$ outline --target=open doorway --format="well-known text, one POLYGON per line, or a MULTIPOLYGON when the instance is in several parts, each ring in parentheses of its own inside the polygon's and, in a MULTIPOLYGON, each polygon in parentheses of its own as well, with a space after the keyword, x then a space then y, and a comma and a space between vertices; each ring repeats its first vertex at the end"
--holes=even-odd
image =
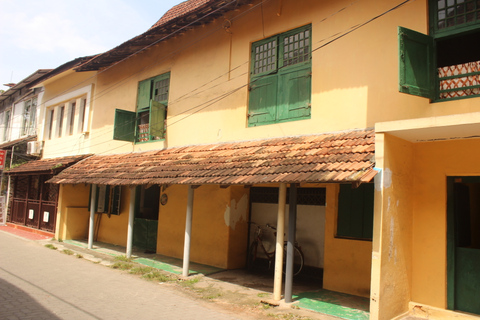
POLYGON ((448 210, 447 214, 448 220, 447 255, 448 289, 448 309, 457 310, 478 314, 480 314, 480 306, 478 298, 480 294, 480 246, 480 177, 448 177, 448 210))

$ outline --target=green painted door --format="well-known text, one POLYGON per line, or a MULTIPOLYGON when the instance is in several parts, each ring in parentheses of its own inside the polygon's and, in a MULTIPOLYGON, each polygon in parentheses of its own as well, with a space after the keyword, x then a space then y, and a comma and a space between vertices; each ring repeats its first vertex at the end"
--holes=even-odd
POLYGON ((133 233, 133 245, 137 247, 142 248, 149 252, 156 253, 157 243, 158 217, 159 215, 159 204, 160 188, 157 184, 152 186, 141 186, 137 187, 136 198, 136 203, 134 224, 133 233))
POLYGON ((471 313, 480 314, 480 177, 457 177, 455 178, 449 178, 448 197, 449 195, 448 230, 448 305, 449 309, 458 310, 471 313))

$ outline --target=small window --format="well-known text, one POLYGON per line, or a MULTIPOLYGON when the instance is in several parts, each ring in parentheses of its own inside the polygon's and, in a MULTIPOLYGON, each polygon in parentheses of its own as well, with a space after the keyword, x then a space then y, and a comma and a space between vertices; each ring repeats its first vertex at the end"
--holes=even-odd
POLYGON ((68 117, 68 128, 67 130, 69 135, 72 135, 74 131, 75 116, 76 108, 76 102, 74 101, 70 103, 70 105, 68 117))
POLYGON ((367 184, 361 184, 358 188, 354 188, 349 184, 344 184, 340 185, 340 190, 338 200, 337 230, 336 237, 371 240, 373 236, 374 190, 374 186, 372 182, 367 184))
POLYGON ((66 106, 60 106, 59 108, 57 121, 58 127, 57 126, 58 132, 57 130, 58 137, 61 137, 63 132, 64 115, 65 107, 66 106))
MULTIPOLYGON (((121 202, 121 186, 116 186, 98 185, 96 195, 96 206, 95 212, 102 213, 110 214, 119 215, 121 211, 120 200, 121 202)), ((91 202, 92 188, 90 191, 89 209, 90 211, 91 202)))
POLYGON ((85 119, 86 115, 86 109, 87 99, 82 97, 79 111, 78 128, 78 133, 81 133, 86 131, 86 129, 84 128, 86 121, 85 119))
POLYGON ((22 135, 26 135, 33 134, 35 133, 36 123, 35 124, 36 119, 37 105, 37 98, 35 97, 24 102, 24 109, 22 123, 22 135))
POLYGON ((53 126, 54 116, 54 108, 52 108, 47 110, 47 114, 45 128, 45 135, 44 135, 48 140, 52 139, 53 126))
POLYGON ((165 138, 165 123, 167 111, 170 76, 170 72, 156 77, 139 82, 137 101, 136 112, 117 109, 115 114, 114 135, 114 140, 133 141, 139 143, 160 140, 165 138))
POLYGON ((309 119, 311 114, 311 26, 309 25, 253 43, 251 55, 252 65, 249 88, 249 101, 248 126, 254 126, 296 120, 309 119))

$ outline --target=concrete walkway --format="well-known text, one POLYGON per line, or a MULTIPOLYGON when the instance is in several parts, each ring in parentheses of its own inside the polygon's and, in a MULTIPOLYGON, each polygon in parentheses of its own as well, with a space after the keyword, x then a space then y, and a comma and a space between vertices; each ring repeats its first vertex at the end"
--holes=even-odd
POLYGON ((112 269, 64 254, 39 246, 38 242, 23 239, 4 232, 0 232, 0 319, 130 319, 251 319, 251 317, 233 313, 215 308, 215 304, 195 300, 182 295, 171 288, 122 273, 112 269))

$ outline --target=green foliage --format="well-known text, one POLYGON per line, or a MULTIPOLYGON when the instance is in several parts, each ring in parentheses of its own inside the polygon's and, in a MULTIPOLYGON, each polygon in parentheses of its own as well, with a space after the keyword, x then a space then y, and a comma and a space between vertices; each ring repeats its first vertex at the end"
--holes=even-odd
POLYGON ((52 244, 46 244, 45 247, 51 249, 55 250, 58 248, 56 247, 52 244))

